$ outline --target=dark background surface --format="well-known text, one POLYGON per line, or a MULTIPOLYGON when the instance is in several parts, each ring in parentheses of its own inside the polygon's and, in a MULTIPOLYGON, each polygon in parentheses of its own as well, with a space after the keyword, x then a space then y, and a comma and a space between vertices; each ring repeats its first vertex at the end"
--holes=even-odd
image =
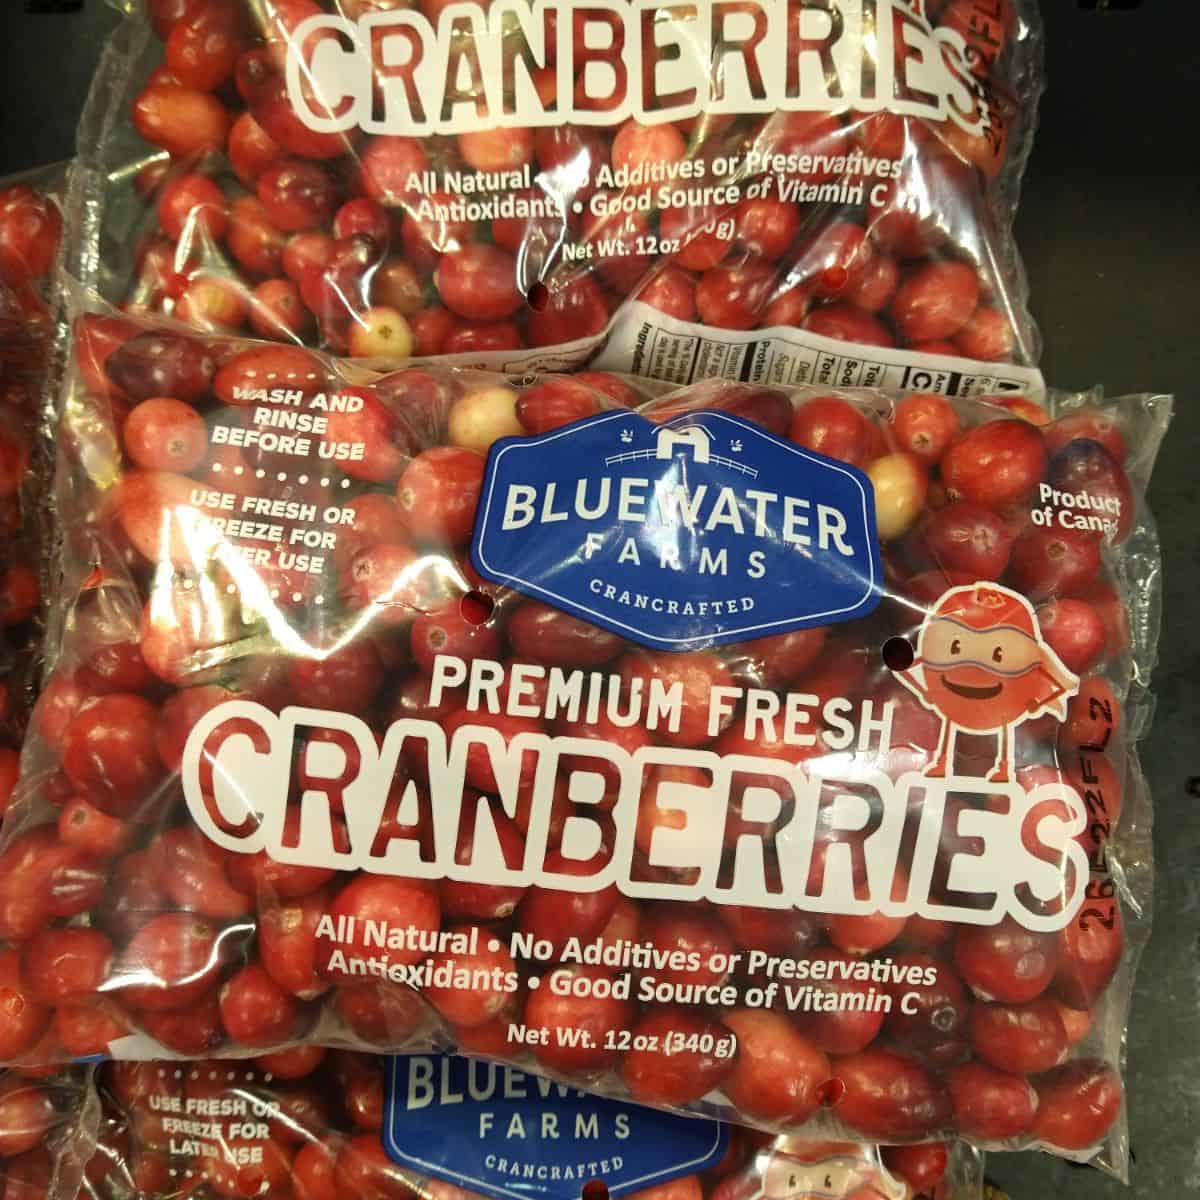
MULTIPOLYGON (((1043 0, 1049 80, 1017 230, 1031 285, 1031 307, 1043 333, 1046 380, 1064 389, 1103 384, 1110 396, 1130 391, 1174 391, 1178 408, 1150 491, 1165 549, 1164 631, 1154 683, 1159 708, 1153 730, 1142 745, 1143 765, 1155 793, 1157 878, 1154 934, 1139 973, 1129 1039, 1130 1117, 1135 1163, 1130 1191, 1092 1171, 1039 1155, 993 1155, 988 1174, 1017 1200, 1108 1200, 1131 1195, 1141 1200, 1177 1200, 1200 1193, 1200 719, 1195 690, 1200 680, 1200 415, 1193 377, 1200 369, 1200 56, 1200 14, 1191 0, 1151 0, 1127 11, 1089 11, 1072 0, 1043 0)), ((26 0, 0 0, 0 175, 70 156, 76 122, 102 42, 117 18, 101 0, 86 0, 75 13, 26 13, 26 0)), ((34 0, 33 8, 73 7, 64 0, 34 0)))

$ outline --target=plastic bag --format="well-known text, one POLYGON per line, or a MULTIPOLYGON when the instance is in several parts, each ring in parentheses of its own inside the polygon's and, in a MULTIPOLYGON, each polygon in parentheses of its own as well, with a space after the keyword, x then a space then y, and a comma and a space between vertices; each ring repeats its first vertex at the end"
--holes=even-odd
POLYGON ((557 2, 409 6, 385 0, 210 0, 186 7, 147 0, 117 33, 100 66, 79 138, 82 207, 89 211, 90 281, 110 299, 214 329, 306 343, 360 356, 443 355, 493 369, 560 370, 599 352, 603 367, 682 382, 713 375, 753 381, 897 387, 963 393, 1041 388, 1036 344, 1010 228, 1041 89, 1041 26, 1033 0, 824 0, 668 7, 557 2))
POLYGON ((96 1156, 87 1169, 84 1194, 102 1200, 136 1194, 148 1200, 191 1194, 198 1186, 226 1196, 421 1197, 430 1200, 512 1199, 575 1200, 581 1195, 653 1200, 887 1200, 982 1200, 980 1157, 962 1145, 931 1144, 885 1150, 854 1144, 804 1143, 603 1100, 483 1061, 421 1057, 392 1061, 353 1052, 304 1050, 250 1062, 213 1060, 191 1063, 111 1063, 98 1073, 102 1110, 96 1156))
POLYGON ((50 1068, 0 1071, 0 1185, 7 1200, 74 1200, 93 1147, 99 1107, 91 1084, 91 1067, 50 1068))
POLYGON ((611 375, 514 380, 428 367, 381 375, 301 349, 208 338, 91 315, 76 325, 76 370, 57 444, 65 578, 55 664, 24 751, 21 788, 0 856, 0 936, 22 948, 77 943, 97 1025, 63 1051, 238 1056, 299 1042, 407 1050, 436 1045, 516 1061, 636 1100, 817 1136, 902 1142, 960 1133, 988 1146, 1040 1144, 1123 1167, 1120 1044, 1131 972, 1148 920, 1150 824, 1134 755, 1157 627, 1158 550, 1141 498, 1171 403, 1164 397, 1054 397, 1055 421, 1039 405, 707 383, 645 400, 611 375))
POLYGON ((19 745, 33 701, 37 648, 40 641, 41 547, 43 542, 48 471, 38 455, 38 420, 55 353, 55 328, 48 282, 59 257, 62 233, 61 194, 65 181, 65 167, 60 164, 0 180, 0 541, 3 547, 0 553, 0 818, 7 806, 16 779, 19 745))

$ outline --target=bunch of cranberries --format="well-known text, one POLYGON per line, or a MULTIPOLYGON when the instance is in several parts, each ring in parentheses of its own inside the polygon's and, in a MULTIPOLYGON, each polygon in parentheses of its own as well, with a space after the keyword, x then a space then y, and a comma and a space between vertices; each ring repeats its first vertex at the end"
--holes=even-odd
MULTIPOLYGON (((767 1129, 798 1128, 824 1106, 859 1136, 880 1141, 918 1140, 951 1130, 984 1142, 1032 1140, 1069 1151, 1092 1147, 1120 1113, 1121 1086, 1094 1014, 1122 960, 1123 922, 1105 851, 1121 813, 1121 681, 1128 645, 1124 603, 1107 570, 1136 520, 1120 407, 1075 408, 1057 421, 1029 400, 1003 407, 916 393, 899 398, 712 383, 647 402, 619 378, 594 372, 511 384, 494 375, 413 368, 378 377, 298 348, 190 336, 92 315, 76 325, 76 376, 58 438, 66 588, 63 638, 35 714, 0 860, 0 1061, 42 1062, 99 1052, 131 1030, 148 1034, 177 1055, 246 1055, 322 1041, 392 1050, 441 1040, 653 1104, 685 1108, 719 1092, 732 1112, 767 1129), (1060 934, 1032 932, 1008 918, 995 925, 629 899, 612 886, 589 892, 416 879, 285 863, 219 849, 189 821, 178 774, 189 729, 217 704, 243 697, 277 711, 293 703, 354 715, 381 734, 397 717, 492 726, 505 741, 528 731, 600 739, 633 751, 650 742, 819 764, 821 749, 744 736, 734 718, 713 738, 703 717, 712 687, 727 685, 894 704, 892 748, 868 764, 895 778, 931 762, 939 727, 884 665, 882 646, 913 635, 926 608, 952 585, 996 581, 1031 598, 1046 640, 1081 683, 1061 723, 1044 718, 1017 726, 1015 776, 1027 788, 1066 779, 1085 799, 1091 823, 1079 837, 1091 865, 1087 905, 1060 934), (862 468, 873 485, 886 576, 884 604, 868 619, 689 653, 655 652, 478 577, 466 558, 488 449, 498 437, 543 433, 615 405, 639 405, 651 420, 692 408, 721 408, 796 444, 862 468), (605 967, 543 964, 543 987, 504 990, 502 979, 527 977, 508 949, 515 930, 561 949, 568 940, 696 951, 700 967, 659 973, 678 987, 720 984, 707 962, 738 948, 830 965, 884 957, 930 978, 904 1012, 686 1007, 596 996, 605 967), (430 705, 429 675, 437 655, 573 668, 682 686, 682 719, 673 733, 581 719, 572 723, 467 711, 456 691, 430 705), (478 929, 477 988, 410 987, 343 976, 316 925, 325 914, 423 931, 478 929), (282 507, 334 495, 352 516, 316 572, 257 558, 254 529, 211 542, 199 535, 218 495, 255 496, 282 507), (308 460, 258 441, 231 445, 233 432, 270 430, 273 414, 332 393, 355 401, 312 434, 308 460), (1031 519, 1044 484, 1116 513, 1106 530, 1050 528, 1031 519), (520 1052, 507 1038, 512 1021, 548 1035, 520 1052), (583 1028, 591 1039, 567 1045, 554 1031, 583 1028)), ((521 862, 530 812, 525 800, 497 825, 508 861, 521 862)), ((996 751, 961 737, 959 773, 984 776, 996 751)), ((674 816, 650 797, 638 815, 638 847, 674 816)), ((391 805, 380 837, 427 839, 433 831, 404 819, 391 805)), ((488 759, 467 761, 467 784, 483 796, 498 789, 488 759)), ((551 848, 556 870, 587 875, 605 856, 582 862, 551 848)), ((395 785, 426 784, 425 761, 405 759, 395 785)), ((940 852, 972 854, 972 840, 949 826, 940 852)), ((564 795, 550 823, 553 848, 571 804, 564 795)), ((470 836, 456 846, 457 862, 471 862, 470 836)))
MULTIPOLYGON (((478 1200, 478 1194, 440 1179, 420 1177, 390 1161, 382 1143, 386 1081, 382 1059, 368 1054, 306 1047, 243 1060, 205 1060, 189 1063, 121 1062, 104 1065, 98 1077, 102 1111, 95 1154, 86 1167, 81 1196, 113 1200, 132 1194, 154 1200, 201 1188, 221 1197, 293 1197, 297 1200, 331 1200, 335 1197, 406 1200, 417 1194, 435 1200, 478 1200), (203 1148, 170 1129, 171 1115, 186 1112, 211 1127, 203 1148), (252 1111, 255 1119, 216 1115, 252 1111)), ((765 1172, 778 1171, 790 1148, 780 1141, 781 1159, 773 1158, 773 1136, 730 1127, 728 1149, 719 1162, 702 1174, 687 1175, 635 1194, 636 1200, 743 1200, 761 1192, 765 1172)), ((954 1193, 940 1187, 958 1150, 939 1142, 885 1149, 886 1168, 920 1195, 954 1200, 954 1193)), ((475 1130, 464 1128, 464 1137, 475 1137, 475 1130)))
MULTIPOLYGON (((936 6, 938 23, 961 34, 984 122, 979 133, 886 111, 798 112, 696 118, 679 123, 569 124, 424 137, 316 132, 299 120, 285 87, 285 61, 297 26, 325 10, 315 0, 148 0, 149 15, 166 51, 132 102, 132 125, 162 155, 135 178, 154 221, 139 247, 128 309, 168 314, 206 331, 246 332, 357 355, 465 355, 567 344, 599 336, 620 304, 634 297, 678 319, 730 330, 783 326, 859 343, 991 361, 1028 361, 1032 338, 1012 280, 997 272, 991 186, 1008 158, 1009 134, 1029 121, 1011 88, 1022 50, 1011 0, 955 0, 936 6), (484 199, 514 192, 513 172, 527 171, 532 188, 515 187, 521 200, 554 201, 550 215, 480 218, 449 207, 459 196, 424 186, 430 176, 443 188, 449 171, 483 172, 496 180, 484 199), (737 157, 750 165, 735 176, 743 193, 726 204, 715 191, 665 202, 645 172, 696 159, 712 182, 714 163, 737 157), (819 186, 843 180, 862 192, 795 203, 787 184, 819 186), (828 166, 857 153, 895 166, 865 173, 828 166), (609 169, 632 172, 628 186, 601 187, 609 169), (808 157, 815 163, 804 175, 771 165, 808 157), (767 179, 766 194, 745 197, 746 187, 767 179)), ((342 0, 337 9, 350 17, 405 6, 390 0, 342 0)), ((553 100, 556 76, 553 65, 534 73, 543 103, 553 100)), ((420 0, 420 10, 435 23, 445 0, 420 0)))
POLYGON ((61 214, 52 196, 24 183, 0 188, 0 817, 6 808, 17 778, 18 747, 31 702, 40 592, 38 569, 38 518, 22 495, 29 486, 41 388, 44 384, 50 326, 45 297, 46 282, 58 255, 62 226, 61 214))

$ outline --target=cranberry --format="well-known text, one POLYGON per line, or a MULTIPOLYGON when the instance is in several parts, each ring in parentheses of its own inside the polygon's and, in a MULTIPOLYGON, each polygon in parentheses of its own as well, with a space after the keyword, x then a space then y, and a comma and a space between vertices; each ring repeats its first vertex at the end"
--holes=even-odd
POLYGON ((162 769, 155 743, 157 711, 151 703, 136 695, 114 693, 86 702, 67 725, 63 740, 63 766, 71 782, 103 810, 117 816, 131 814, 151 794, 161 779, 162 769))
POLYGON ((1013 544, 1010 575, 1020 589, 1035 600, 1084 592, 1097 579, 1101 564, 1099 544, 1091 534, 1043 526, 1029 525, 1013 544))
POLYGON ((1096 609, 1083 600, 1062 598, 1052 601, 1040 608, 1037 613, 1039 627, 1045 640, 1071 672, 1083 673, 1097 662, 1104 650, 1106 642, 1106 633, 1103 621, 1096 609))
POLYGON ((132 116, 134 127, 145 140, 167 151, 175 158, 185 160, 223 149, 230 123, 230 115, 222 103, 207 92, 168 83, 160 83, 148 87, 135 98, 132 116))
POLYGON ((838 1060, 833 1073, 844 1089, 835 1109, 837 1116, 854 1130, 869 1138, 906 1139, 925 1137, 948 1124, 950 1115, 950 1099, 941 1082, 912 1058, 886 1049, 868 1049, 838 1060))
POLYGON ((946 1081, 953 1105, 953 1124, 961 1134, 990 1141, 1000 1141, 1017 1137, 1028 1130, 1034 1119, 1038 1103, 1037 1091, 1024 1077, 977 1062, 968 1062, 955 1067, 948 1073, 946 1081))
POLYGON ((217 993, 214 988, 194 1004, 162 1012, 145 1012, 138 1014, 139 1023, 146 1033, 176 1054, 193 1058, 206 1056, 215 1052, 224 1040, 217 993))
POLYGON ((225 197, 219 186, 206 176, 195 174, 185 174, 174 179, 163 189, 158 204, 159 225, 171 240, 205 238, 216 241, 224 236, 229 224, 225 197))
POLYGON ((962 356, 986 362, 1010 361, 1015 349, 1015 335, 1007 316, 996 308, 981 304, 954 335, 956 349, 962 356))
POLYGON ((384 674, 378 652, 371 643, 363 641, 345 643, 319 657, 297 659, 290 667, 288 677, 296 695, 302 695, 310 707, 360 713, 367 708, 383 682, 384 674))
POLYGON ((419 541, 438 541, 461 544, 470 538, 483 478, 484 458, 474 451, 455 447, 443 446, 427 450, 416 456, 404 471, 397 485, 397 497, 411 535, 419 541))
POLYGON ((69 1000, 80 999, 97 990, 107 977, 113 948, 110 939, 101 931, 85 928, 42 929, 24 948, 22 962, 22 976, 30 992, 39 1003, 54 1006, 69 1000))
POLYGON ((170 397, 182 402, 193 403, 205 397, 213 380, 214 364, 202 343, 196 339, 174 334, 146 332, 137 334, 116 348, 108 357, 105 368, 108 377, 113 384, 133 400, 139 401, 157 397, 170 397))
POLYGON ((425 1018, 426 1010, 419 996, 406 986, 386 983, 356 983, 339 986, 334 994, 333 1009, 358 1038, 379 1046, 396 1047, 406 1044, 425 1018))
POLYGON ((628 1001, 612 993, 610 975, 601 967, 573 965, 558 967, 541 978, 537 987, 530 990, 526 1001, 523 1020, 527 1027, 546 1031, 546 1038, 535 1045, 534 1052, 540 1063, 549 1068, 566 1074, 598 1070, 611 1064, 617 1057, 616 1040, 631 1024, 634 1010, 628 1001), (587 1036, 574 1040, 565 1040, 560 1031, 581 1028, 587 1036))
POLYGON ((593 338, 602 333, 608 321, 609 309, 603 288, 589 275, 557 273, 542 281, 546 290, 537 301, 532 290, 530 294, 531 311, 527 323, 529 341, 532 346, 552 346, 593 338))
POLYGON ((1072 1009, 1085 1010, 1093 1006, 1110 983, 1120 964, 1124 946, 1124 939, 1120 908, 1113 899, 1100 906, 1086 905, 1071 923, 1059 932, 1058 960, 1053 986, 1056 996, 1072 1009))
POLYGON ((803 402, 796 410, 788 434, 791 441, 829 457, 861 467, 865 464, 872 447, 872 429, 869 419, 856 407, 848 401, 835 397, 818 397, 803 402))
POLYGON ((1031 1136, 1054 1148, 1067 1151, 1082 1151, 1098 1143, 1118 1117, 1122 1102, 1121 1082, 1111 1067, 1093 1060, 1082 1060, 1069 1063, 1037 1081, 1038 1110, 1030 1130, 1031 1136))
POLYGON ((935 1188, 945 1175, 949 1165, 949 1151, 945 1142, 927 1142, 908 1146, 891 1146, 880 1148, 885 1165, 918 1193, 933 1193, 935 1188))
POLYGON ((59 1006, 54 1013, 54 1035, 57 1041, 69 1055, 80 1058, 107 1054, 110 1043, 126 1035, 129 1029, 110 1002, 94 998, 84 1001, 72 1001, 59 1006))
POLYGON ((60 1118, 48 1091, 17 1076, 10 1076, 0 1081, 0 1157, 7 1160, 32 1150, 39 1145, 60 1118))
POLYGON ((124 1003, 146 1012, 162 1012, 188 1007, 214 986, 220 973, 226 950, 222 943, 228 941, 227 935, 220 933, 209 921, 184 913, 172 913, 154 917, 138 930, 118 958, 115 975, 120 982, 120 997, 124 1003))
POLYGON ((62 230, 62 216, 54 201, 26 185, 15 185, 0 191, 0 270, 13 283, 45 277, 53 266, 60 245, 62 230))
POLYGON ((412 1178, 409 1172, 397 1166, 389 1157, 378 1134, 371 1133, 352 1137, 346 1140, 339 1153, 335 1173, 336 1196, 357 1196, 364 1200, 410 1200, 412 1193, 412 1178))
POLYGON ((1052 488, 1064 494, 1064 498, 1055 504, 1071 506, 1064 515, 1075 518, 1070 528, 1104 533, 1107 541, 1117 545, 1126 539, 1133 528, 1136 506, 1130 483, 1123 469, 1101 443, 1084 439, 1077 439, 1069 442, 1054 454, 1047 468, 1047 481, 1052 488), (1085 498, 1091 509, 1081 509, 1080 502, 1085 498))
MULTIPOLYGON (((427 939, 440 928, 440 906, 436 890, 425 881, 392 876, 360 875, 350 882, 337 894, 327 910, 335 922, 342 917, 355 917, 353 936, 342 947, 347 955, 370 958, 374 952, 368 940, 367 927, 371 922, 382 921, 392 928, 410 930, 409 939, 403 947, 389 950, 391 963, 406 965, 420 961, 429 951, 419 945, 423 935, 427 939)), ((318 953, 318 968, 323 976, 332 977, 339 973, 329 962, 332 952, 339 947, 321 940, 318 953)))
POLYGON ((682 954, 687 965, 666 966, 656 971, 656 977, 678 984, 694 984, 705 986, 722 982, 727 976, 733 943, 725 929, 712 918, 696 912, 691 904, 668 904, 652 907, 641 923, 640 937, 662 954, 682 954), (694 957, 696 966, 690 965, 694 957))
POLYGON ((907 953, 894 957, 897 970, 907 970, 910 980, 890 986, 893 1005, 885 1020, 886 1033, 895 1043, 930 1065, 944 1067, 964 1057, 967 1049, 967 1030, 971 1000, 959 977, 948 963, 925 954, 907 953), (910 982, 918 977, 921 982, 910 982))
POLYGON ((287 1041, 296 1030, 300 1010, 291 995, 283 989, 261 965, 255 963, 243 968, 225 983, 220 992, 220 1012, 222 1025, 232 1039, 247 1046, 268 1046, 287 1041))
POLYGON ((867 465, 866 472, 874 488, 876 530, 881 541, 892 541, 902 536, 912 527, 925 504, 929 483, 928 475, 924 466, 914 456, 904 453, 896 453, 877 458, 867 465))
POLYGON ((622 1065, 622 1076, 632 1098, 639 1103, 668 1107, 681 1107, 699 1100, 718 1087, 728 1078, 734 1066, 733 1057, 720 1057, 713 1050, 691 1049, 684 1047, 714 1045, 731 1036, 725 1027, 693 1011, 677 1008, 663 1008, 646 1013, 630 1030, 633 1048, 626 1052, 622 1065))
POLYGON ((695 295, 696 308, 704 323, 721 328, 736 330, 752 329, 758 324, 776 283, 776 268, 769 262, 753 256, 740 263, 716 266, 704 272, 697 285, 695 295))
POLYGON ((1043 995, 1025 1005, 979 1004, 972 1010, 970 1031, 972 1047, 977 1058, 996 1068, 1026 1075, 1042 1073, 1061 1063, 1068 1050, 1066 1035, 1056 1004, 1051 998, 1043 995))
POLYGON ((1119 420, 1115 415, 1101 408, 1086 406, 1067 412, 1046 426, 1044 433, 1047 449, 1053 457, 1072 443, 1078 440, 1096 443, 1103 448, 1116 466, 1123 467, 1127 456, 1127 445, 1119 420))
POLYGON ((886 326, 869 314, 850 304, 832 303, 813 310, 804 319, 803 328, 813 333, 838 341, 856 342, 869 345, 887 348, 895 345, 895 339, 886 326))
MULTIPOLYGON (((593 890, 569 891, 538 884, 529 889, 517 910, 517 925, 524 932, 535 938, 549 942, 554 954, 561 954, 568 940, 573 938, 584 944, 594 939, 604 928, 616 908, 619 897, 615 883, 593 890)), ((546 854, 542 877, 566 876, 584 879, 594 875, 601 863, 598 856, 586 861, 569 858, 557 850, 546 854)))
POLYGON ((696 280, 690 273, 678 267, 668 265, 659 270, 642 288, 636 295, 637 300, 652 307, 665 314, 681 321, 694 321, 697 316, 695 297, 696 280))
POLYGON ((798 1124, 808 1119, 821 1103, 823 1088, 830 1078, 830 1064, 825 1054, 793 1027, 786 1017, 770 1010, 742 1009, 725 1014, 724 1023, 737 1037, 737 1055, 731 1072, 721 1085, 724 1093, 742 1114, 766 1121, 785 1121, 798 1124))
POLYGON ((527 601, 514 611, 509 620, 508 633, 514 655, 525 660, 557 666, 597 667, 612 660, 623 646, 622 638, 562 611, 535 601, 527 601))
POLYGON ((962 433, 951 443, 941 461, 941 477, 952 494, 991 508, 1001 507, 1022 499, 1032 490, 1041 477, 1046 464, 1046 451, 1040 431, 1027 422, 1018 420, 990 421, 962 433))
POLYGON ((1024 1004, 1038 997, 1052 981, 1057 961, 1056 936, 1026 929, 1009 916, 994 925, 963 926, 957 934, 954 947, 954 961, 962 978, 979 998, 1009 1004, 1024 1004))
POLYGON ((470 320, 493 321, 505 319, 521 307, 524 299, 517 287, 517 265, 513 256, 497 247, 477 242, 443 256, 435 273, 435 284, 443 303, 454 312, 470 320))
POLYGON ((21 958, 18 950, 0 950, 0 1057, 8 1061, 21 1057, 36 1044, 46 1030, 51 1020, 51 1010, 38 1003, 29 984, 23 977, 20 967, 21 958))
POLYGON ((922 531, 923 544, 938 567, 947 572, 959 571, 975 580, 999 580, 1007 568, 1015 535, 998 514, 992 510, 967 500, 958 500, 951 503, 931 514, 922 531))
POLYGON ((292 1164, 291 1177, 292 1194, 299 1200, 338 1200, 335 1173, 340 1147, 340 1138, 331 1135, 327 1140, 307 1142, 298 1150, 292 1164))
POLYGON ((914 393, 903 398, 896 405, 891 415, 892 431, 899 448, 912 454, 930 466, 937 462, 960 430, 959 416, 951 401, 944 396, 927 393, 914 393))
POLYGON ((658 739, 672 746, 689 747, 705 744, 732 722, 732 714, 725 715, 718 724, 712 721, 709 712, 709 698, 714 688, 732 685, 732 677, 727 666, 713 654, 702 652, 675 654, 635 651, 620 659, 619 669, 626 688, 641 687, 648 692, 656 686, 668 693, 676 684, 681 687, 679 718, 666 728, 657 730, 658 739))
POLYGON ((202 464, 208 449, 208 434, 204 419, 189 404, 170 398, 153 398, 139 403, 126 419, 122 435, 127 454, 137 465, 146 469, 187 473, 202 464))

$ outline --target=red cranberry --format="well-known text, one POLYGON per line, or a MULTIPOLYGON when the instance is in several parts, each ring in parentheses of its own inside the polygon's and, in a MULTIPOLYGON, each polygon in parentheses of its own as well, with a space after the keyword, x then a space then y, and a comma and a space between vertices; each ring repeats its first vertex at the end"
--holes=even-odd
POLYGON ((946 1082, 952 1101, 954 1126, 962 1135, 992 1141, 1000 1141, 1017 1137, 1028 1130, 1034 1119, 1038 1103, 1037 1092, 1024 1077, 977 1062, 968 1062, 955 1067, 948 1073, 946 1082))
POLYGON ((951 1110, 950 1099, 942 1083, 915 1060, 887 1049, 868 1049, 838 1060, 833 1073, 844 1089, 835 1109, 836 1115, 854 1130, 868 1138, 909 1139, 925 1137, 948 1124, 951 1110))
POLYGON ((806 401, 797 408, 788 435, 791 441, 829 457, 863 467, 871 453, 873 442, 873 432, 870 421, 859 409, 847 401, 836 397, 818 397, 806 401))
POLYGON ((40 1144, 60 1118, 49 1091, 16 1075, 0 1080, 0 1156, 7 1160, 32 1150, 40 1144))
POLYGON ((941 461, 941 477, 952 494, 991 508, 996 508, 1019 501, 1032 490, 1042 476, 1046 463, 1046 451, 1040 431, 1027 422, 1018 420, 988 421, 962 433, 950 444, 941 461))
POLYGON ((398 501, 411 535, 419 541, 464 543, 470 538, 483 478, 484 458, 474 450, 443 446, 427 450, 415 457, 403 473, 397 485, 398 501))
POLYGON ((734 1065, 733 1056, 720 1057, 714 1050, 689 1049, 685 1046, 719 1045, 731 1036, 725 1027, 690 1010, 666 1008, 653 1010, 642 1017, 631 1029, 633 1049, 627 1051, 622 1064, 622 1076, 631 1096, 636 1102, 666 1107, 681 1107, 701 1099, 727 1079, 734 1065))
POLYGON ((824 1086, 829 1081, 831 1072, 829 1060, 819 1048, 799 1033, 784 1015, 766 1009, 741 1009, 725 1014, 724 1023, 737 1037, 737 1055, 732 1070, 722 1083, 722 1090, 740 1113, 760 1120, 798 1124, 808 1119, 820 1106, 824 1086))
POLYGON ((102 809, 115 815, 126 815, 136 810, 157 785, 162 774, 154 739, 157 713, 153 705, 138 696, 115 693, 94 699, 84 705, 66 728, 63 744, 63 766, 72 783, 86 794, 102 809))
POLYGON ((968 500, 959 500, 951 503, 931 514, 921 533, 924 545, 939 568, 945 572, 960 571, 976 580, 998 580, 1007 568, 1014 539, 1014 535, 999 515, 989 509, 968 500))
POLYGON ((1030 525, 1016 540, 1013 546, 1010 567, 1011 578, 1021 590, 1034 599, 1075 594, 1083 591, 1097 579, 1101 564, 1098 541, 1090 534, 1044 526, 1030 525))
POLYGON ((915 1145, 882 1147, 881 1152, 885 1165, 907 1183, 915 1192, 932 1194, 945 1175, 949 1165, 949 1150, 945 1142, 926 1142, 915 1145))
POLYGON ((959 977, 948 963, 928 955, 909 953, 894 957, 897 970, 908 969, 910 976, 920 976, 920 982, 897 982, 889 988, 894 1005, 884 1021, 889 1038, 930 1065, 944 1067, 965 1057, 971 1000, 959 977))
POLYGON ((1097 1144, 1115 1121, 1121 1109, 1122 1093, 1119 1079, 1111 1067, 1093 1060, 1082 1060, 1069 1063, 1037 1081, 1038 1110, 1030 1130, 1032 1137, 1056 1149, 1068 1151, 1081 1151, 1097 1144))
POLYGON ((994 1067, 1025 1075, 1043 1073, 1062 1062, 1068 1049, 1065 1031, 1055 1001, 1044 995, 1025 1005, 979 1004, 972 1011, 970 1033, 975 1056, 994 1067))
POLYGON ((611 977, 603 968, 573 964, 560 966, 541 978, 538 987, 529 991, 523 1017, 526 1027, 547 1031, 547 1040, 537 1043, 534 1052, 540 1063, 553 1070, 568 1073, 599 1070, 611 1064, 616 1058, 617 1038, 632 1024, 633 1012, 630 1002, 612 994, 611 977), (563 1040, 560 1030, 581 1029, 588 1036, 572 1041, 563 1040))
POLYGON ((1051 601, 1037 610, 1038 624, 1044 638, 1070 671, 1077 673, 1084 673, 1099 660, 1106 643, 1106 632, 1103 621, 1096 609, 1084 600, 1061 598, 1051 601))
POLYGON ((957 934, 954 949, 954 961, 962 978, 979 998, 1009 1004, 1026 1004, 1042 993, 1053 979, 1057 961, 1057 946, 1055 936, 1026 929, 1009 916, 994 925, 963 926, 957 934))
POLYGON ((20 966, 20 954, 15 950, 0 950, 0 1057, 8 1061, 21 1057, 36 1044, 49 1025, 52 1014, 50 1009, 37 1002, 31 987, 23 977, 20 966))
POLYGON ((106 935, 97 929, 69 928, 41 930, 24 948, 22 963, 22 975, 30 991, 38 1002, 50 1006, 56 1006, 66 1001, 85 997, 97 990, 107 977, 113 950, 112 943, 106 935))
MULTIPOLYGON (((549 942, 554 954, 560 954, 569 939, 576 938, 582 945, 591 941, 602 931, 616 908, 620 896, 614 883, 601 888, 583 891, 568 891, 542 885, 535 885, 529 889, 517 910, 517 925, 524 933, 549 942)), ((594 875, 601 863, 599 855, 587 862, 565 857, 561 852, 554 851, 546 855, 542 877, 560 875, 584 878, 594 875)))
POLYGON ((149 1012, 169 1011, 189 1006, 215 985, 228 951, 221 944, 229 939, 208 921, 186 913, 171 913, 153 918, 137 931, 117 960, 116 975, 121 984, 119 997, 128 1005, 149 1012))
POLYGON ((896 404, 891 417, 892 432, 899 448, 913 454, 922 461, 931 465, 937 462, 960 430, 960 419, 952 402, 944 396, 928 393, 915 393, 905 397, 896 404))
POLYGON ((1053 987, 1057 997, 1070 1008, 1086 1010, 1093 1006, 1110 983, 1120 964, 1124 947, 1124 937, 1119 905, 1112 899, 1097 907, 1085 902, 1085 908, 1058 934, 1059 952, 1053 987))

